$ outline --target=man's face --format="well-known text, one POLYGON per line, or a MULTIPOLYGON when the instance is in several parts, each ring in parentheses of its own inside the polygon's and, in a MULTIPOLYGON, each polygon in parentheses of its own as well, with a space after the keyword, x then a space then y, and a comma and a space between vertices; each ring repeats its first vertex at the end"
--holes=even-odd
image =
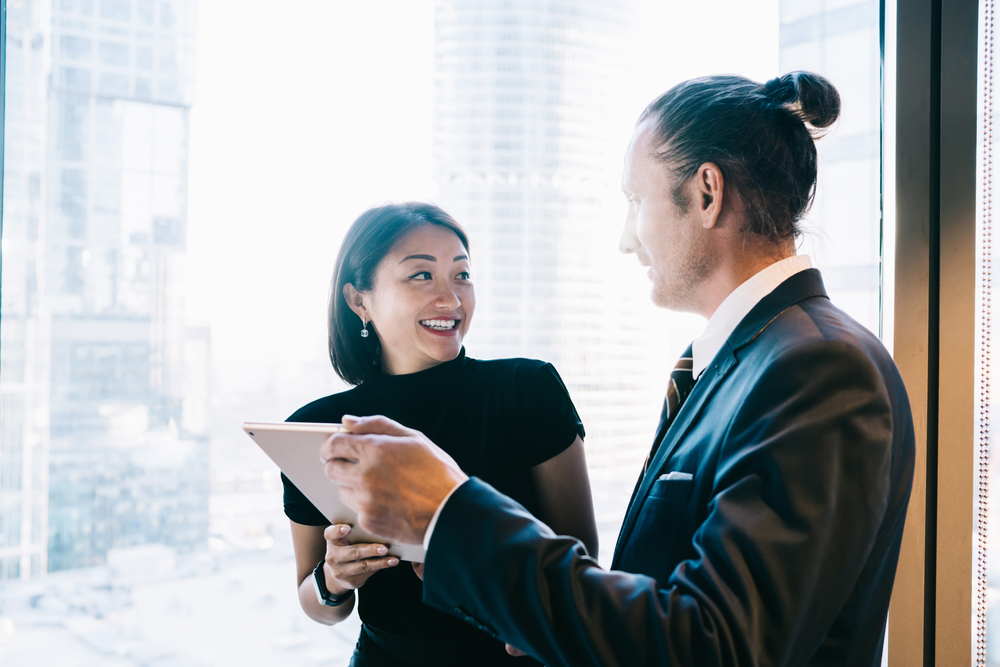
POLYGON ((637 127, 626 154, 622 186, 623 191, 629 202, 629 210, 620 241, 620 250, 625 253, 634 253, 642 266, 648 267, 648 276, 652 282, 651 299, 657 306, 677 311, 698 312, 697 286, 710 274, 712 266, 707 237, 701 223, 696 188, 683 186, 681 191, 686 195, 687 205, 683 210, 675 203, 673 194, 677 184, 668 167, 656 158, 654 151, 654 124, 648 120, 637 127))

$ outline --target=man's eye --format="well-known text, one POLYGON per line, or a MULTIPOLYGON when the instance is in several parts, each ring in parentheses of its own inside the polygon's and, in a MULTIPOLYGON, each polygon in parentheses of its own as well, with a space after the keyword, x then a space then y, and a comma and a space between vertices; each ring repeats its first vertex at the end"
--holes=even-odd
POLYGON ((414 274, 410 276, 410 280, 431 280, 432 277, 429 271, 422 271, 414 274))

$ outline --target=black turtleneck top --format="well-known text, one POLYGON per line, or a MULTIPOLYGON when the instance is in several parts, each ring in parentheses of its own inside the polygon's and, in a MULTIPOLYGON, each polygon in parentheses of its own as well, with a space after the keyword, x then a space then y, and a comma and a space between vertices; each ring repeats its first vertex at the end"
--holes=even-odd
MULTIPOLYGON (((287 421, 337 423, 347 414, 362 416, 380 414, 420 431, 450 454, 467 474, 477 476, 537 514, 538 500, 530 469, 564 451, 585 431, 565 386, 552 364, 521 358, 483 361, 465 357, 464 347, 456 359, 415 374, 377 377, 347 391, 316 400, 296 411, 287 421)), ((359 589, 359 615, 366 625, 403 638, 450 644, 467 644, 470 651, 485 651, 484 656, 507 658, 500 643, 467 623, 422 603, 422 583, 406 562, 376 573, 359 589)), ((285 514, 295 523, 324 527, 330 523, 283 474, 285 514)))

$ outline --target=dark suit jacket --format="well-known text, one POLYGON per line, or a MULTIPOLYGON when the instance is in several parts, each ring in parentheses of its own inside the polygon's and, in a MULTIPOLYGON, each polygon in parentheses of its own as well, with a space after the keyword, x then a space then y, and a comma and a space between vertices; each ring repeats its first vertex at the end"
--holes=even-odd
POLYGON ((576 540, 557 536, 518 505, 475 478, 459 488, 444 507, 433 534, 425 567, 424 601, 462 617, 553 666, 728 665, 877 665, 914 468, 914 432, 906 394, 895 364, 877 338, 828 301, 818 270, 809 270, 790 277, 746 316, 698 381, 668 431, 630 505, 610 572, 600 569, 576 540), (694 474, 691 480, 660 480, 669 470, 694 474))

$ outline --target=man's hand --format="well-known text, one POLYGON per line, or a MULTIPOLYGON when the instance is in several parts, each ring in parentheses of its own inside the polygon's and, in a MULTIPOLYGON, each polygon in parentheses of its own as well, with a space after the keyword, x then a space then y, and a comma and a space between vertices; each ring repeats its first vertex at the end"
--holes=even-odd
POLYGON ((334 434, 321 446, 320 453, 327 476, 340 486, 340 499, 344 504, 358 512, 358 523, 366 531, 401 543, 421 544, 430 521, 441 503, 453 489, 468 479, 451 457, 418 431, 410 429, 382 416, 356 417, 344 415, 342 422, 351 432, 334 434))

